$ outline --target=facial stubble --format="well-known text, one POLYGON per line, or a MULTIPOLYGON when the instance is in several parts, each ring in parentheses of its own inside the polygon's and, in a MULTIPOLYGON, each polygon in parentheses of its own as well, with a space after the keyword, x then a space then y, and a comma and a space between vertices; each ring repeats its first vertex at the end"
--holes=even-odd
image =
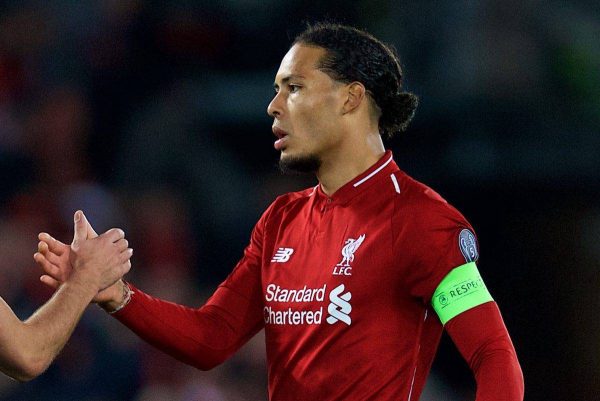
POLYGON ((282 172, 286 174, 311 173, 316 173, 319 169, 321 165, 321 160, 318 156, 314 155, 305 155, 301 156, 297 156, 281 157, 279 163, 279 167, 282 172))

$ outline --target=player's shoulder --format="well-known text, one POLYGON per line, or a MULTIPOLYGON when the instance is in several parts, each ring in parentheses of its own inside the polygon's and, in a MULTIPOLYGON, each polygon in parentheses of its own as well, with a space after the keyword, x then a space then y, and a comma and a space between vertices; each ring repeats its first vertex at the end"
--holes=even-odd
POLYGON ((400 170, 394 174, 401 189, 401 196, 397 198, 396 202, 398 215, 404 216, 408 215, 413 216, 415 220, 425 222, 435 219, 449 219, 453 220, 466 221, 464 217, 459 211, 437 192, 427 185, 415 179, 404 172, 400 170))

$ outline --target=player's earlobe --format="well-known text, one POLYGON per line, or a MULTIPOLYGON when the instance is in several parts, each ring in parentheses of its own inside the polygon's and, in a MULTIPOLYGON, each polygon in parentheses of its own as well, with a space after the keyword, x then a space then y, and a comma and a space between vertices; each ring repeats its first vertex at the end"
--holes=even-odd
POLYGON ((346 86, 346 93, 347 97, 343 107, 344 114, 351 112, 360 106, 365 97, 366 90, 363 84, 359 82, 352 82, 346 86))

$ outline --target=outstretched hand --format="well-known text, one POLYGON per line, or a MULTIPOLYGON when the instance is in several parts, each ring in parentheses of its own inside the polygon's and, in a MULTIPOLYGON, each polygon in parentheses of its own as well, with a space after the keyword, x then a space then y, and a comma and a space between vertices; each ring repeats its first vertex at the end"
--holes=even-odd
POLYGON ((75 213, 75 227, 72 245, 65 244, 46 233, 39 233, 38 252, 34 254, 34 259, 42 268, 45 273, 39 278, 45 284, 56 289, 64 282, 73 278, 74 274, 82 278, 87 284, 95 286, 98 291, 92 302, 101 303, 108 302, 121 296, 123 290, 115 282, 128 272, 131 266, 130 259, 133 250, 128 247, 128 243, 121 229, 112 229, 99 236, 88 222, 83 212, 79 211, 75 213))

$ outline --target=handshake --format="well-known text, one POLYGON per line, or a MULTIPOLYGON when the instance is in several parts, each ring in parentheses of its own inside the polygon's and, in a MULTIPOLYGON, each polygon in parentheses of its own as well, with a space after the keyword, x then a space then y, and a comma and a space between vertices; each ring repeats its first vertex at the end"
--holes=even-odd
POLYGON ((87 306, 91 302, 96 302, 105 309, 110 312, 119 310, 129 302, 132 293, 129 288, 121 279, 130 269, 132 252, 122 230, 114 228, 98 236, 81 210, 74 214, 74 236, 71 244, 67 245, 44 233, 39 234, 38 252, 33 255, 35 260, 45 272, 41 277, 41 281, 57 290, 52 297, 25 321, 21 321, 0 297, 0 371, 19 381, 30 380, 44 372, 66 343, 87 306))
POLYGON ((113 228, 100 235, 95 232, 82 211, 77 211, 74 216, 74 234, 72 243, 68 245, 61 242, 46 233, 39 233, 38 251, 34 255, 34 259, 42 268, 45 274, 40 277, 40 281, 53 288, 58 289, 63 283, 68 282, 86 289, 94 295, 92 301, 96 302, 109 311, 118 308, 123 301, 124 285, 120 279, 131 269, 131 258, 133 251, 130 247, 122 229, 113 228))

